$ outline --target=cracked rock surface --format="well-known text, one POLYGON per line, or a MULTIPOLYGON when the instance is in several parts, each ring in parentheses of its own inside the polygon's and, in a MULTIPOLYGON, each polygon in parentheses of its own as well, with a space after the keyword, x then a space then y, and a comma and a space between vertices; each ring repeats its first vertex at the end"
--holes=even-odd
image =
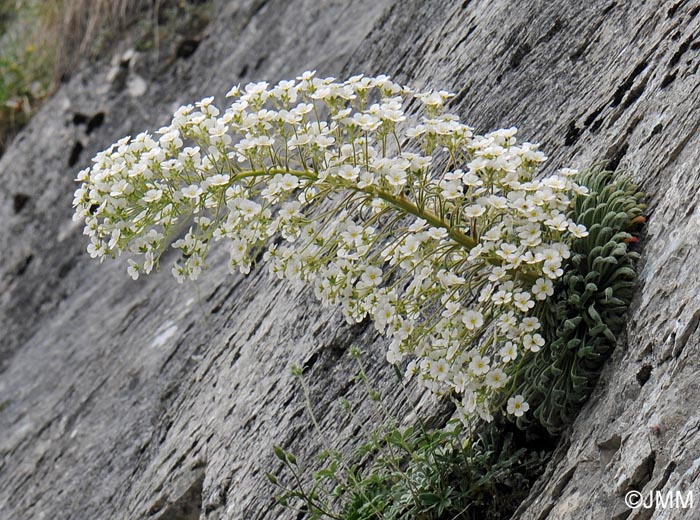
MULTIPOLYGON (((371 376, 390 397, 395 389, 393 374, 383 361, 386 345, 371 326, 347 326, 337 310, 321 308, 310 291, 271 279, 262 269, 246 277, 227 275, 223 247, 211 256, 211 267, 197 286, 179 285, 165 270, 133 283, 122 261, 99 264, 89 259, 80 227, 71 222, 73 179, 94 154, 124 135, 162 126, 178 106, 214 94, 220 99, 233 83, 257 80, 277 81, 315 68, 320 75, 387 74, 414 87, 447 89, 457 93, 450 108, 480 132, 516 124, 522 139, 540 143, 550 157, 545 172, 563 166, 582 167, 602 161, 636 175, 648 195, 649 221, 643 242, 640 281, 624 338, 607 366, 591 400, 561 442, 547 470, 514 517, 526 519, 691 519, 700 516, 700 387, 697 360, 700 353, 700 110, 700 4, 692 1, 507 1, 291 0, 212 1, 214 15, 192 50, 162 57, 162 67, 140 67, 127 38, 115 51, 113 63, 129 62, 117 72, 108 64, 86 65, 58 90, 0 158, 0 483, 0 517, 16 520, 168 519, 293 519, 296 515, 276 507, 264 472, 281 470, 270 448, 277 443, 304 457, 320 450, 320 440, 306 418, 302 393, 289 373, 290 362, 306 366, 317 413, 333 440, 344 444, 360 430, 336 405, 338 396, 361 399, 362 393, 347 381, 354 368, 346 352, 354 344, 366 350, 371 376), (628 509, 622 497, 629 491, 695 491, 695 509, 628 509)), ((369 404, 360 410, 359 422, 377 419, 369 404)))

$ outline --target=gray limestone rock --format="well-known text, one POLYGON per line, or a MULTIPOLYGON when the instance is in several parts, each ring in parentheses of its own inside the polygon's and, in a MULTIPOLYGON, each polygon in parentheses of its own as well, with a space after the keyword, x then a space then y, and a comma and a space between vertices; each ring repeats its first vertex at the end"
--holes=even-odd
MULTIPOLYGON (((290 362, 306 366, 313 398, 330 440, 344 445, 357 437, 360 423, 348 420, 336 403, 338 396, 361 399, 363 393, 348 382, 354 368, 346 352, 354 344, 366 350, 371 373, 400 414, 406 414, 383 356, 387 344, 368 326, 347 326, 337 310, 321 308, 310 291, 273 280, 261 269, 246 277, 228 275, 222 250, 211 255, 211 268, 198 285, 179 285, 165 270, 133 283, 120 261, 100 265, 89 259, 80 227, 71 221, 73 179, 94 154, 121 136, 161 126, 177 106, 212 94, 221 97, 233 83, 262 79, 276 81, 315 68, 321 75, 386 74, 412 86, 444 88, 457 93, 450 107, 481 132, 516 124, 524 138, 541 143, 550 156, 547 171, 562 166, 582 167, 602 161, 636 174, 648 196, 650 221, 643 241, 640 283, 625 335, 582 414, 563 438, 550 465, 514 517, 527 519, 700 518, 700 391, 696 357, 700 350, 700 211, 700 74, 700 4, 690 1, 575 1, 301 0, 214 0, 214 15, 193 52, 146 73, 137 97, 111 87, 109 65, 86 65, 56 92, 0 158, 0 509, 0 518, 16 520, 168 519, 296 519, 296 515, 276 507, 264 472, 281 470, 271 448, 277 443, 307 457, 321 449, 321 441, 305 416, 302 392, 289 373, 290 362), (628 509, 622 497, 630 490, 695 491, 695 509, 628 509)), ((363 404, 359 422, 377 421, 377 411, 363 404)), ((424 414, 439 405, 424 398, 424 414)))

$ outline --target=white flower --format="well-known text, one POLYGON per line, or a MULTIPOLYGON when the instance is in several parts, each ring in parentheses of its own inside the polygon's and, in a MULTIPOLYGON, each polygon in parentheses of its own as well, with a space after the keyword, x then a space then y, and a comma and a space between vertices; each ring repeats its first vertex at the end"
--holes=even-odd
POLYGON ((462 321, 467 329, 471 331, 477 330, 482 327, 484 322, 483 316, 479 311, 465 311, 462 316, 462 321))
POLYGON ((520 310, 524 312, 528 312, 532 308, 535 306, 535 302, 531 300, 529 293, 522 291, 524 292, 518 292, 513 295, 513 301, 515 306, 520 310))
POLYGON ((492 270, 487 279, 492 282, 496 282, 504 279, 507 277, 508 271, 504 267, 496 266, 492 270))
POLYGON ((516 359, 518 354, 517 349, 513 342, 510 341, 505 343, 505 344, 499 351, 499 353, 503 362, 508 362, 512 361, 516 359))
POLYGON ((391 168, 389 172, 385 176, 388 183, 393 186, 398 187, 402 186, 406 181, 406 172, 401 169, 397 168, 391 168))
POLYGON ((543 273, 551 279, 555 279, 560 277, 563 275, 563 271, 560 267, 561 263, 558 261, 546 261, 544 264, 542 269, 543 273))
POLYGON ((503 233, 503 230, 501 226, 494 226, 488 230, 482 235, 482 239, 490 241, 499 241, 503 233))
POLYGON ((515 327, 517 324, 517 319, 512 311, 501 315, 499 318, 499 326, 502 331, 506 331, 511 328, 515 327))
POLYGON ((129 184, 127 180, 123 179, 113 184, 110 193, 111 197, 118 197, 129 193, 134 190, 129 184))
POLYGON ((453 376, 451 383, 456 393, 464 393, 469 381, 467 375, 460 371, 453 376))
POLYGON ((381 284, 382 278, 382 270, 377 267, 370 266, 366 268, 361 277, 362 281, 371 286, 376 286, 381 284))
POLYGON ((462 196, 462 189, 461 185, 456 182, 447 182, 443 181, 441 184, 442 189, 441 194, 445 199, 450 200, 456 199, 462 196))
POLYGON ((572 222, 568 225, 569 232, 576 238, 582 238, 587 237, 589 233, 584 225, 579 225, 572 222))
POLYGON ((374 313, 375 320, 377 324, 381 326, 390 323, 394 318, 396 314, 395 308, 389 303, 386 303, 382 305, 377 307, 374 313))
POLYGON ((284 174, 281 178, 278 185, 282 190, 287 192, 295 190, 301 184, 298 178, 294 176, 289 174, 284 174))
POLYGON ((427 106, 438 107, 443 105, 447 99, 454 96, 454 94, 442 90, 437 92, 430 92, 418 95, 419 99, 427 106))
POLYGON ((354 166, 345 164, 341 166, 337 169, 336 174, 341 178, 345 180, 353 182, 357 180, 360 171, 359 167, 354 166))
POLYGON ((426 127, 423 125, 417 125, 413 127, 409 127, 406 131, 406 136, 413 139, 417 139, 418 138, 426 132, 426 127))
POLYGON ((236 239, 231 242, 230 247, 230 256, 231 260, 237 263, 241 261, 245 257, 247 250, 247 244, 243 240, 236 239))
POLYGON ((579 173, 578 170, 569 168, 562 168, 557 172, 560 174, 565 177, 573 177, 577 175, 579 173))
POLYGON ((479 355, 475 355, 471 360, 469 364, 469 369, 474 375, 479 376, 488 373, 490 369, 489 364, 490 360, 489 357, 483 357, 479 355))
POLYGON ((226 97, 235 97, 240 95, 240 87, 241 86, 238 85, 234 86, 227 92, 226 97))
MULTIPOLYGON (((484 185, 484 183, 480 176, 471 171, 462 177, 462 181, 465 186, 472 188, 477 188, 484 185)), ((483 163, 484 167, 486 162, 481 159, 477 159, 470 163, 470 170, 477 170, 481 169, 483 163)))
POLYGON ((359 182, 357 183, 358 188, 363 189, 367 187, 372 186, 375 182, 375 178, 373 172, 365 171, 361 173, 359 182))
POLYGON ((129 258, 128 263, 129 265, 127 269, 128 274, 130 275, 133 280, 137 280, 139 276, 139 266, 136 262, 129 258))
POLYGON ((427 225, 427 221, 423 219, 419 218, 418 218, 410 225, 408 229, 410 233, 416 233, 421 231, 425 229, 427 225))
POLYGON ((570 251, 568 247, 565 243, 557 242, 559 243, 554 243, 550 246, 553 251, 557 254, 559 259, 566 259, 570 258, 570 251))
POLYGON ((543 179, 542 181, 544 185, 549 187, 555 190, 562 190, 566 189, 567 185, 566 179, 563 179, 555 175, 543 179))
POLYGON ((210 186, 219 186, 227 184, 230 180, 230 175, 226 174, 215 174, 207 179, 207 181, 210 186))
POLYGON ((494 389, 498 389, 504 387, 507 381, 507 377, 504 371, 498 368, 490 371, 486 376, 485 381, 488 386, 494 389))
POLYGON ((561 263, 562 256, 558 250, 553 247, 545 249, 543 249, 537 252, 536 257, 538 261, 542 261, 556 263, 561 263))
POLYGON ((266 135, 264 135, 256 138, 253 142, 255 146, 264 147, 271 147, 275 144, 274 138, 271 137, 266 135))
POLYGON ((192 184, 188 186, 181 189, 180 191, 183 196, 190 199, 197 199, 203 192, 202 188, 198 185, 192 184))
POLYGON ((264 93, 269 85, 269 83, 265 82, 260 82, 256 83, 250 83, 245 86, 245 90, 247 94, 259 94, 264 93))
POLYGON ((400 362, 401 358, 400 352, 393 348, 388 348, 386 356, 387 362, 393 365, 397 364, 396 363, 400 362))
POLYGON ((145 194, 142 199, 144 202, 149 203, 157 202, 162 196, 163 192, 159 189, 149 189, 145 194))
POLYGON ((444 238, 448 236, 448 234, 447 230, 443 228, 431 227, 427 232, 428 236, 432 239, 435 240, 439 240, 444 238))
POLYGON ((477 218, 483 215, 485 211, 484 207, 478 204, 474 204, 464 208, 463 212, 466 218, 477 218))
POLYGON ((544 339, 538 334, 526 334, 523 338, 523 345, 525 349, 535 353, 538 352, 545 343, 544 339))
POLYGON ((560 213, 552 218, 547 219, 544 223, 549 227, 555 230, 560 231, 565 231, 568 227, 568 222, 565 216, 560 213))
POLYGON ((498 251, 495 253, 502 258, 509 261, 516 258, 518 255, 518 248, 513 244, 507 243, 503 243, 498 251))
POLYGON ((431 376, 439 381, 444 381, 447 377, 449 373, 449 365, 447 361, 443 358, 441 358, 432 363, 430 370, 431 376))
POLYGON ((262 207, 261 205, 253 201, 244 199, 239 199, 237 202, 238 209, 245 219, 250 220, 254 218, 261 213, 262 207))
POLYGON ((345 244, 349 246, 357 246, 361 245, 362 241, 363 229, 361 226, 352 223, 347 225, 347 229, 340 234, 345 244))
POLYGON ((91 258, 98 258, 102 259, 106 252, 105 245, 93 236, 91 238, 91 242, 87 247, 87 251, 90 255, 91 258))
POLYGON ((553 283, 548 279, 542 278, 538 278, 533 286, 531 290, 533 294, 537 300, 545 300, 548 296, 552 296, 554 292, 553 283))
POLYGON ((590 192, 589 188, 585 186, 579 185, 574 183, 572 187, 573 192, 578 195, 583 196, 587 196, 590 192))
POLYGON ((357 113, 350 121, 351 123, 356 125, 365 131, 372 131, 377 129, 381 125, 381 121, 378 117, 368 114, 361 113, 357 113))
POLYGON ((507 406, 507 413, 516 417, 520 417, 524 415, 530 408, 528 403, 524 399, 523 395, 517 395, 508 399, 507 406))
POLYGON ((524 332, 532 332, 538 330, 540 327, 540 323, 537 317, 524 317, 520 325, 520 329, 524 332))
POLYGON ((185 268, 181 265, 180 264, 176 264, 172 269, 171 271, 174 277, 177 279, 178 283, 182 283, 185 281, 186 277, 186 272, 185 268))
POLYGON ((502 290, 498 290, 491 298, 494 304, 499 305, 505 305, 509 303, 512 299, 512 293, 502 290))

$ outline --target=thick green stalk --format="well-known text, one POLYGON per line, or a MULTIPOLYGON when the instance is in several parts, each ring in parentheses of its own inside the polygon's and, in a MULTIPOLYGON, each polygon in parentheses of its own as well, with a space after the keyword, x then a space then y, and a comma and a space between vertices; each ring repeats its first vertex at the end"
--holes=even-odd
MULTIPOLYGON (((431 226, 445 229, 450 237, 468 251, 478 243, 430 211, 425 209, 421 210, 417 205, 403 195, 394 195, 378 188, 360 188, 356 186, 342 184, 338 187, 367 194, 381 199, 395 207, 428 222, 431 226)), ((273 168, 266 170, 253 170, 240 172, 231 179, 235 181, 255 177, 270 176, 278 174, 289 174, 299 178, 317 181, 318 177, 314 172, 306 170, 295 170, 280 168, 273 168)))

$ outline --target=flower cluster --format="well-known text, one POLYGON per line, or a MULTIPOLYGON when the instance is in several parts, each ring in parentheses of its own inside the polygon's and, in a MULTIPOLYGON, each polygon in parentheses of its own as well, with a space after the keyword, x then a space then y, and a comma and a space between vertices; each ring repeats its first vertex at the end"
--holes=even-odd
MULTIPOLYGON (((538 351, 544 344, 533 308, 553 293, 553 282, 562 276, 572 239, 587 235, 586 229, 566 217, 574 197, 588 191, 571 180, 576 170, 564 169, 541 180, 533 179, 534 171, 546 158, 535 144, 517 142, 515 127, 480 135, 443 109, 451 94, 444 92, 416 92, 385 77, 356 76, 342 82, 306 73, 292 81, 254 83, 228 92, 231 102, 223 112, 209 98, 177 110, 170 124, 155 133, 126 137, 95 157, 92 167, 81 172, 74 202, 76 219, 84 220, 90 256, 101 259, 131 252, 128 271, 133 278, 152 271, 168 243, 183 253, 172 270, 178 280, 196 279, 205 267, 210 244, 224 239, 229 245, 231 270, 247 273, 261 247, 272 237, 279 237, 263 254, 271 272, 278 277, 312 285, 321 302, 340 306, 350 323, 371 317, 377 329, 391 339, 386 359, 395 364, 410 356, 407 371, 434 392, 454 396, 462 420, 492 417, 494 395, 505 392, 508 368, 525 351, 538 351), (417 100, 422 117, 410 117, 406 109, 417 100)), ((520 399, 509 402, 508 411, 518 416, 528 409, 520 399)))

